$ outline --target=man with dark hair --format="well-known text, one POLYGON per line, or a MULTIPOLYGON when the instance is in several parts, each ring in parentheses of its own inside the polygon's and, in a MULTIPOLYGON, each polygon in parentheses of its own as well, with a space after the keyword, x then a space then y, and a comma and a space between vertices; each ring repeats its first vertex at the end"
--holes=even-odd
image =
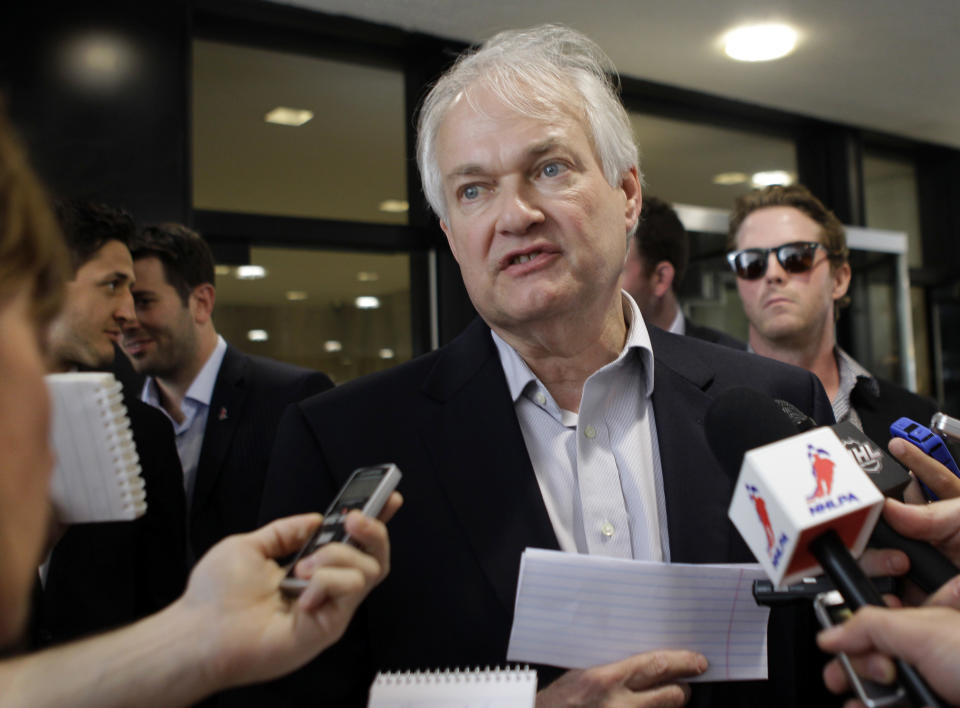
POLYGON ((688 261, 688 234, 673 208, 666 201, 645 194, 637 231, 631 240, 623 273, 622 287, 634 298, 646 323, 677 334, 684 334, 739 349, 746 349, 746 344, 721 331, 698 325, 686 319, 678 301, 678 288, 683 279, 688 261))
POLYGON ((836 344, 835 322, 846 300, 851 274, 843 224, 806 187, 796 184, 787 186, 772 186, 750 192, 737 198, 730 218, 727 259, 737 276, 738 289, 749 323, 749 347, 756 353, 807 369, 817 375, 826 390, 837 421, 849 420, 883 448, 890 439, 889 425, 904 415, 925 424, 936 410, 933 402, 871 374, 836 344))
MULTIPOLYGON (((186 579, 186 510, 179 459, 176 454, 171 426, 163 416, 137 399, 135 391, 123 390, 146 486, 147 513, 133 522, 77 524, 70 527, 56 545, 43 571, 43 593, 37 604, 33 626, 34 642, 40 645, 68 640, 88 633, 125 624, 162 609, 182 593, 186 579)), ((58 203, 56 210, 73 268, 72 277, 67 283, 65 305, 52 323, 48 338, 50 371, 91 370, 111 370, 122 327, 135 317, 131 287, 135 273, 128 245, 135 232, 134 220, 126 212, 101 204, 73 201, 58 203)))
POLYGON ((329 378, 322 373, 246 354, 228 345, 215 329, 212 315, 215 302, 214 260, 208 244, 198 234, 179 224, 162 224, 144 229, 132 245, 136 282, 133 289, 137 318, 124 323, 122 345, 136 372, 147 375, 141 399, 163 411, 174 425, 177 447, 184 470, 184 487, 187 494, 190 553, 195 560, 222 537, 255 529, 263 483, 279 418, 287 405, 333 387, 329 378))

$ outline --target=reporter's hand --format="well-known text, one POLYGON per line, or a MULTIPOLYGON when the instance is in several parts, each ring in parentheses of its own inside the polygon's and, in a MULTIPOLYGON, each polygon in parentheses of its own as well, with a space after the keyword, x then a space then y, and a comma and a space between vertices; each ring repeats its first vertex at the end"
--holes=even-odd
POLYGON ((586 706, 595 707, 605 706, 670 707, 684 705, 690 697, 690 687, 679 679, 697 676, 706 671, 708 665, 705 657, 698 653, 682 650, 662 650, 638 654, 617 662, 582 670, 569 671, 537 694, 536 707, 586 706))
POLYGON ((886 499, 883 513, 884 517, 895 530, 907 537, 929 542, 955 564, 960 566, 960 498, 939 501, 921 505, 904 504, 892 499, 886 499))
POLYGON ((204 656, 209 656, 213 683, 225 687, 260 681, 280 676, 301 666, 341 637, 359 604, 389 571, 389 542, 384 522, 390 518, 403 501, 394 491, 378 521, 353 511, 344 521, 349 532, 365 551, 340 543, 329 544, 298 564, 297 576, 310 578, 310 584, 298 598, 287 597, 278 587, 286 571, 273 560, 297 551, 322 521, 318 513, 280 519, 252 533, 228 537, 213 547, 194 569, 183 597, 171 608, 194 616, 198 640, 210 643, 204 656))
POLYGON ((960 479, 945 466, 912 444, 901 438, 895 437, 888 444, 889 452, 913 473, 914 478, 904 491, 904 500, 913 504, 922 504, 928 501, 917 479, 921 480, 942 500, 960 497, 960 479))
MULTIPOLYGON (((960 654, 960 612, 952 608, 932 607, 905 609, 889 609, 864 606, 849 621, 819 633, 817 640, 822 650, 835 653, 846 652, 859 675, 881 683, 891 683, 896 676, 895 666, 889 657, 894 656, 902 658, 917 669, 935 692, 951 704, 960 704, 960 671, 958 665, 960 654)), ((850 690, 849 682, 838 661, 833 659, 824 669, 824 682, 829 690, 838 694, 850 690)))

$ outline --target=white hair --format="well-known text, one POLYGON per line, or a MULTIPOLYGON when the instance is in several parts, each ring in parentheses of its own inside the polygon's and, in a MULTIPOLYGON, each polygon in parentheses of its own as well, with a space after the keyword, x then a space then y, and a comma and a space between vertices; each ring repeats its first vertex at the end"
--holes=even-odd
POLYGON ((641 180, 638 153, 628 116, 619 98, 619 81, 613 63, 597 44, 583 34, 564 26, 548 24, 524 30, 511 30, 498 33, 479 48, 462 54, 451 68, 437 81, 424 101, 419 114, 417 156, 424 192, 431 207, 443 221, 448 220, 435 144, 439 126, 455 99, 463 94, 472 107, 470 89, 479 86, 489 90, 505 105, 523 115, 540 119, 554 118, 559 110, 565 110, 581 121, 588 134, 607 182, 612 186, 619 185, 624 174, 635 167, 641 180))

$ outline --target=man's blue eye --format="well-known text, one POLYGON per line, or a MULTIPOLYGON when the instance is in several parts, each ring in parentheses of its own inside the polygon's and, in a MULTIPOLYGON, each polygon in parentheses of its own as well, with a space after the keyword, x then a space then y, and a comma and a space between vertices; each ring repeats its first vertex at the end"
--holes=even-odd
POLYGON ((479 188, 475 185, 469 185, 463 189, 462 195, 464 199, 471 200, 476 199, 479 195, 479 188))
POLYGON ((543 167, 542 174, 547 177, 554 177, 559 175, 561 171, 561 166, 557 163, 549 163, 543 167))

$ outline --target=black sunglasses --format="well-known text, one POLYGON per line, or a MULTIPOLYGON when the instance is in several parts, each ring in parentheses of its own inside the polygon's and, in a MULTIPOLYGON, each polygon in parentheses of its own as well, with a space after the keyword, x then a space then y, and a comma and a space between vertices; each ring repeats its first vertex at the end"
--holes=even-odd
POLYGON ((792 242, 773 248, 752 248, 733 251, 726 254, 726 258, 732 270, 741 278, 748 280, 754 280, 763 277, 767 270, 770 252, 775 253, 778 262, 786 272, 795 274, 807 272, 813 267, 816 249, 821 248, 830 253, 823 244, 816 242, 792 242))

